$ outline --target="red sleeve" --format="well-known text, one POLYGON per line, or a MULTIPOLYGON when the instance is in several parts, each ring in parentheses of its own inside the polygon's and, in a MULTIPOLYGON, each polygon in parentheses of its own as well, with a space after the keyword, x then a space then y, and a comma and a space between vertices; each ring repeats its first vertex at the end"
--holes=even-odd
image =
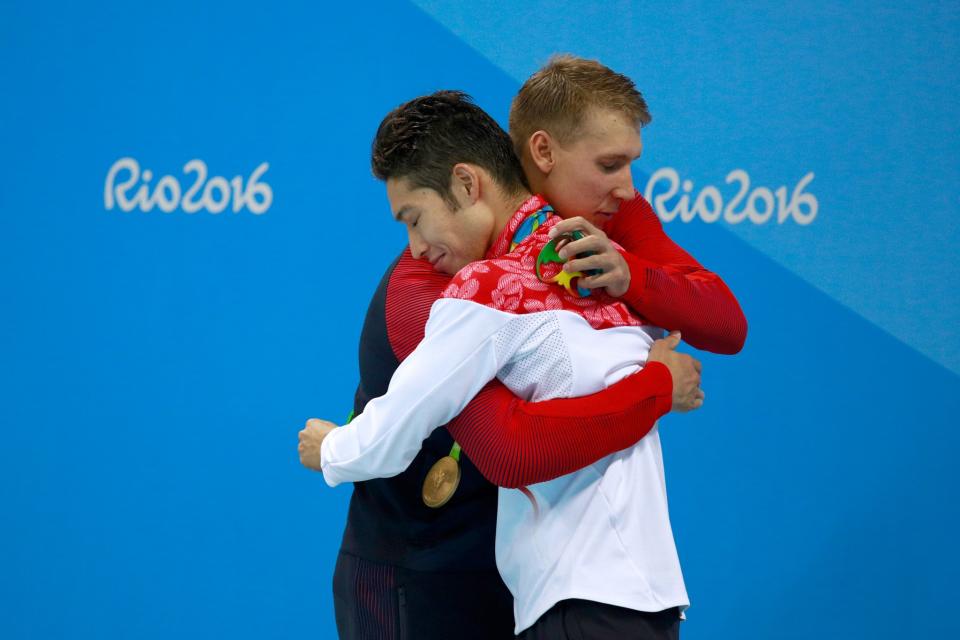
MULTIPOLYGON (((670 411, 672 399, 672 379, 667 366, 655 362, 605 390, 589 396, 532 403, 519 399, 498 380, 491 381, 446 428, 485 477, 499 486, 517 487, 544 481, 578 470, 612 453, 633 445, 648 433, 658 418, 670 411)), ((399 360, 406 358, 422 339, 431 306, 449 282, 449 278, 435 272, 427 262, 416 260, 406 251, 393 271, 387 292, 386 309, 388 338, 399 360)))
POLYGON ((651 206, 640 194, 635 199, 623 204, 606 229, 608 235, 625 249, 624 256, 631 272, 631 282, 623 300, 651 323, 662 328, 681 331, 684 340, 696 348, 721 354, 734 354, 742 349, 747 334, 747 322, 736 298, 719 276, 707 270, 666 235, 661 222, 651 206))
POLYGON ((561 399, 532 403, 518 399, 497 379, 488 384, 447 428, 485 477, 498 486, 514 488, 545 481, 579 470, 612 453, 632 446, 648 433, 658 418, 670 411, 672 398, 672 379, 668 368, 660 362, 652 362, 639 372, 598 393, 578 398, 561 399))

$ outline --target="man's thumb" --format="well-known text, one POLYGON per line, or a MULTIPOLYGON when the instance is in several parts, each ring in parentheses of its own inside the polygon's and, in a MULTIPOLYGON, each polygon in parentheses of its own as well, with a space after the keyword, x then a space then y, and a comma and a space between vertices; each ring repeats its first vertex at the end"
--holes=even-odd
POLYGON ((681 340, 681 333, 678 331, 672 331, 664 340, 671 350, 676 349, 679 344, 681 340))

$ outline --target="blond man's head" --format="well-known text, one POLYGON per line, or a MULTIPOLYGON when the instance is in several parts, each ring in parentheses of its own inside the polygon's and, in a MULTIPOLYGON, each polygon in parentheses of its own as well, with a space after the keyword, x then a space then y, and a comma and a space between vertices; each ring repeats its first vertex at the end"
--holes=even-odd
POLYGON ((635 193, 630 164, 642 154, 640 129, 652 120, 646 102, 630 78, 615 72, 598 62, 568 55, 557 55, 525 82, 512 104, 510 116, 510 135, 528 181, 534 191, 543 194, 563 217, 583 216, 600 228, 617 212, 624 201, 632 199, 635 193))
POLYGON ((608 109, 621 114, 634 124, 638 129, 650 123, 652 119, 645 100, 630 78, 614 71, 597 61, 566 54, 559 54, 552 57, 545 66, 528 78, 513 101, 509 118, 510 134, 519 158, 529 152, 528 143, 533 133, 539 130, 547 130, 562 144, 572 143, 582 132, 582 126, 592 108, 608 109))

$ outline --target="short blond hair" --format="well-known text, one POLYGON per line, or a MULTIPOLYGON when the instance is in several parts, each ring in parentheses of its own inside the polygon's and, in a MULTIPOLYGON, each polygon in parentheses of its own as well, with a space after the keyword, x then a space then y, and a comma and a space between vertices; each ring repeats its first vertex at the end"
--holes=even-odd
POLYGON ((518 156, 524 157, 529 139, 537 130, 546 130, 561 143, 573 142, 577 137, 585 116, 593 108, 607 108, 623 114, 634 122, 639 129, 652 121, 646 102, 630 78, 615 72, 599 62, 566 54, 551 56, 547 64, 527 79, 513 101, 509 118, 509 132, 518 156))

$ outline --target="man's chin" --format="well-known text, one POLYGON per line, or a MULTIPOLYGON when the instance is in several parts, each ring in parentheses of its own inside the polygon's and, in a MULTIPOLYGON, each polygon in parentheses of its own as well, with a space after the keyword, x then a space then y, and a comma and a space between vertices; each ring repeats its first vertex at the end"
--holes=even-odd
POLYGON ((459 265, 461 261, 452 259, 448 256, 444 255, 433 265, 435 270, 440 273, 450 276, 454 275, 463 267, 459 265))

